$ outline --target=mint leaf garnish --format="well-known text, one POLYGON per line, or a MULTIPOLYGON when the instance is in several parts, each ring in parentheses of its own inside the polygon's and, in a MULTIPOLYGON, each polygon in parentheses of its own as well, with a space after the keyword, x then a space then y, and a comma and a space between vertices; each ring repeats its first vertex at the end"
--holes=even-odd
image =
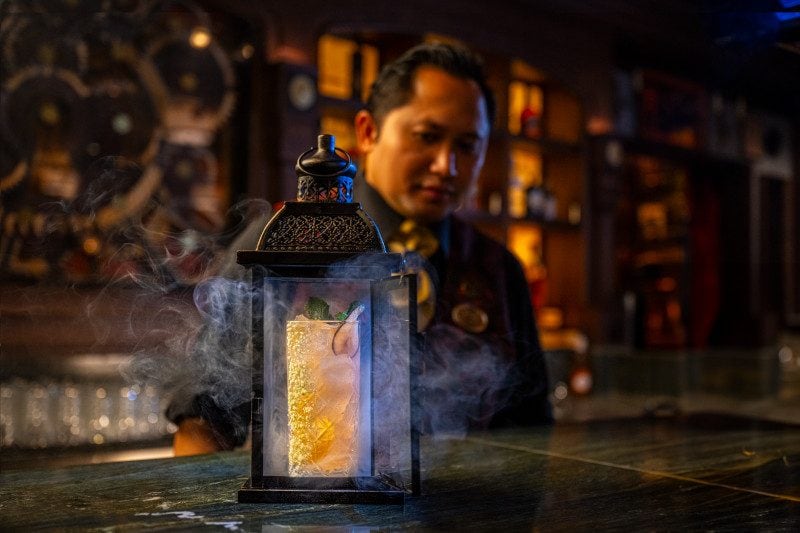
POLYGON ((330 310, 329 304, 321 298, 312 295, 308 300, 304 308, 304 315, 311 320, 332 320, 345 321, 352 313, 360 308, 363 310, 363 306, 357 301, 353 301, 348 307, 346 311, 342 311, 332 316, 330 310))
POLYGON ((332 317, 330 313, 329 304, 324 300, 318 297, 313 296, 308 299, 304 309, 304 315, 311 320, 332 320, 332 317))

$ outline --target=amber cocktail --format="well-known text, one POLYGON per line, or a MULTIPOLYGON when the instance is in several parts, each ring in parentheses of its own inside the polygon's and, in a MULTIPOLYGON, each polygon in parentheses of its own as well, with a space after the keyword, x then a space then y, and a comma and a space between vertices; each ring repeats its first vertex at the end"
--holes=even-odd
POLYGON ((358 467, 359 425, 359 392, 360 356, 357 320, 345 321, 311 320, 301 315, 287 324, 288 410, 289 439, 288 448, 289 474, 293 476, 356 476, 358 467))

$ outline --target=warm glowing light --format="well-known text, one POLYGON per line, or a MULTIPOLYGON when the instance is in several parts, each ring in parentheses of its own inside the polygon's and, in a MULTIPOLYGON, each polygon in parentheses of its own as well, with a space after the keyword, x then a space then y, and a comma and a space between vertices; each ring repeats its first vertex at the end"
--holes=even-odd
POLYGON ((544 330, 555 330, 561 328, 564 323, 563 311, 560 308, 548 306, 550 307, 542 307, 537 315, 537 321, 540 327, 544 330))
POLYGON ((94 237, 88 237, 83 242, 82 247, 85 253, 89 255, 96 255, 100 248, 100 243, 98 239, 94 237))
POLYGON ((666 293, 673 292, 677 289, 677 281, 673 277, 664 276, 666 277, 659 278, 656 283, 658 291, 666 293))
POLYGON ((120 452, 121 453, 111 454, 107 457, 107 462, 115 462, 132 461, 167 458, 173 456, 173 452, 172 447, 160 447, 158 448, 153 448, 120 452))
POLYGON ((209 32, 206 28, 202 27, 198 27, 193 29, 190 35, 189 40, 192 47, 196 48, 201 49, 205 48, 209 46, 211 42, 211 36, 209 32))
POLYGON ((586 125, 587 132, 592 135, 601 135, 611 133, 613 129, 613 122, 607 117, 598 115, 590 117, 586 125))
POLYGON ((275 48, 270 55, 270 60, 276 62, 282 62, 294 64, 308 64, 311 60, 306 51, 300 47, 289 44, 284 44, 275 48))
POLYGON ((680 303, 676 299, 671 299, 666 306, 666 311, 667 315, 671 322, 677 323, 681 320, 681 316, 682 312, 680 303))
POLYGON ((43 123, 50 125, 54 125, 58 123, 61 117, 58 107, 52 102, 44 102, 39 109, 39 117, 43 123))
POLYGON ((242 46, 240 50, 240 55, 242 59, 249 59, 254 55, 255 49, 252 44, 247 43, 242 46))
POLYGON ((592 390, 593 382, 591 371, 585 367, 578 367, 572 374, 570 378, 570 384, 571 388, 576 394, 583 395, 587 394, 592 390))
POLYGON ((542 266, 542 245, 543 245, 541 228, 537 226, 519 225, 514 225, 509 228, 508 237, 508 247, 516 256, 519 259, 528 275, 533 276, 544 274, 539 270, 542 266))
POLYGON ((353 41, 330 35, 323 35, 320 39, 318 45, 319 85, 319 90, 321 94, 335 98, 346 99, 352 97, 352 56, 358 45, 353 41))
POLYGON ((511 152, 512 179, 508 187, 508 210, 510 215, 515 218, 524 218, 528 212, 528 201, 527 192, 529 188, 542 185, 543 179, 542 155, 525 150, 515 150, 511 152))

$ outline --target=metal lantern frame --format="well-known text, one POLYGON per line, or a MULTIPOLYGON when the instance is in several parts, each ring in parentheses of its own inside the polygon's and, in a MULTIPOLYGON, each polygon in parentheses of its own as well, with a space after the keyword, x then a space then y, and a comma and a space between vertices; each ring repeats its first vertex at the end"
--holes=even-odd
POLYGON ((335 147, 335 139, 330 135, 319 135, 318 146, 299 156, 296 167, 298 178, 298 201, 286 202, 267 224, 255 250, 238 251, 237 261, 251 270, 252 295, 252 345, 251 460, 250 477, 238 492, 238 502, 307 503, 366 503, 403 504, 406 494, 419 494, 419 413, 415 391, 420 370, 419 341, 416 324, 416 275, 403 273, 403 256, 387 252, 378 228, 357 202, 352 202, 352 184, 355 168, 347 153, 335 147), (359 390, 363 392, 358 414, 369 450, 363 452, 358 474, 345 477, 331 476, 292 476, 280 461, 287 461, 288 421, 288 398, 286 326, 289 320, 285 302, 301 289, 326 283, 355 284, 369 299, 365 320, 370 326, 358 331, 360 365, 359 390), (406 354, 391 354, 408 367, 401 370, 407 381, 397 380, 407 403, 402 409, 400 433, 408 442, 387 442, 395 435, 383 429, 391 420, 393 407, 382 403, 383 386, 398 387, 381 374, 386 363, 375 359, 376 349, 384 357, 390 357, 388 343, 382 328, 394 322, 392 337, 399 337, 406 354), (402 456, 403 472, 391 471, 395 463, 385 458, 394 453, 402 456), (389 295, 400 296, 402 301, 387 312, 389 295), (395 321, 398 308, 405 320, 395 321))

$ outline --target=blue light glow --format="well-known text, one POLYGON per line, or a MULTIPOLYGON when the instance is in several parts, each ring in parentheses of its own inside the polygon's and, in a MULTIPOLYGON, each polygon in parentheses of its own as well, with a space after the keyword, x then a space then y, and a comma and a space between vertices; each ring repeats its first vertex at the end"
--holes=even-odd
MULTIPOLYGON (((774 14, 779 21, 783 22, 794 19, 800 17, 800 12, 775 12, 774 14)), ((798 0, 797 4, 800 3, 800 0, 798 0)))

